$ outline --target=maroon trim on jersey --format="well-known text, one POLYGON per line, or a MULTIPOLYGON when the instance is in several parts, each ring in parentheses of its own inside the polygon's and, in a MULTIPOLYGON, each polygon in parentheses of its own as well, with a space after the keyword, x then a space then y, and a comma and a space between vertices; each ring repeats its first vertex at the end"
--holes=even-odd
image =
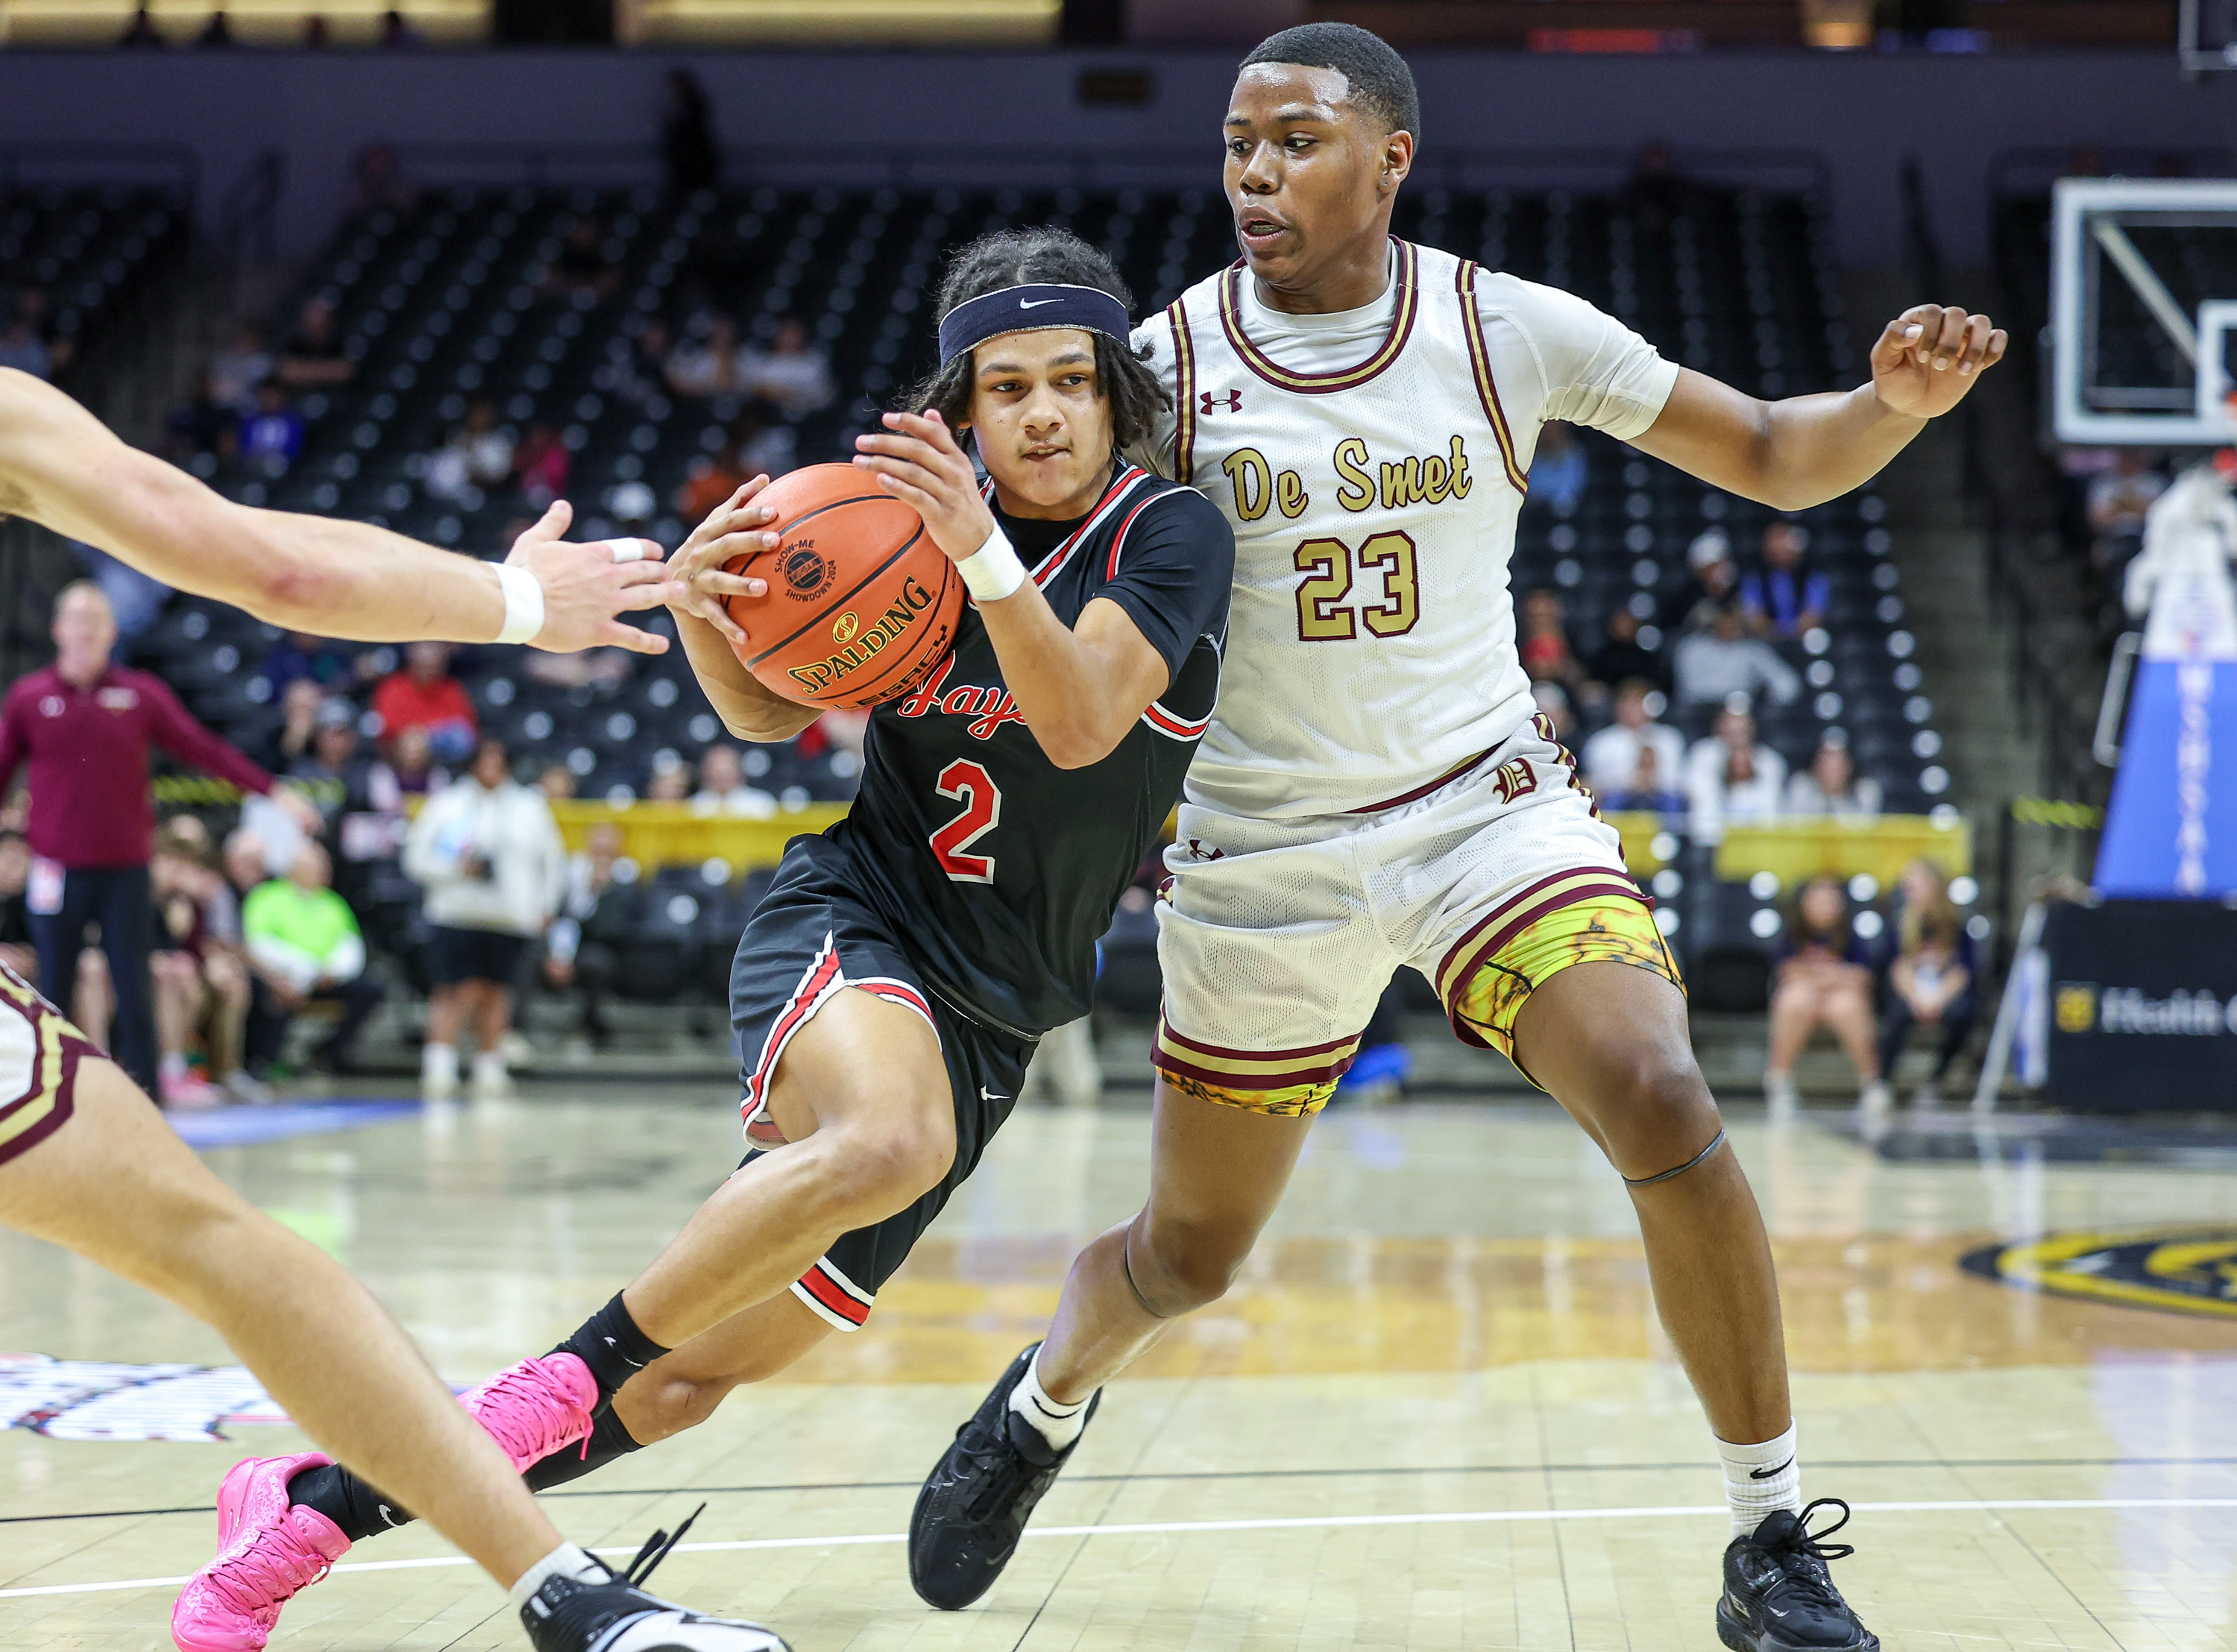
POLYGON ((1298 394, 1326 394, 1355 388, 1377 377, 1400 357, 1409 338, 1419 310, 1417 254, 1414 246, 1394 236, 1392 240, 1399 253, 1394 281, 1399 292, 1390 326, 1381 346, 1365 360, 1351 368, 1331 372, 1302 372, 1281 367, 1250 341, 1241 321, 1240 284, 1244 267, 1240 260, 1225 273, 1220 286, 1220 319, 1230 346, 1247 367, 1263 380, 1278 389, 1298 394))
POLYGON ((1183 296, 1176 298, 1165 313, 1173 336, 1176 356, 1176 427, 1174 453, 1174 479, 1186 484, 1191 480, 1197 418, 1195 409, 1196 359, 1183 296))
POLYGON ((1488 353, 1475 300, 1474 281, 1477 267, 1472 260, 1461 260, 1456 279, 1463 331, 1468 345, 1475 388, 1501 455, 1507 477, 1518 494, 1527 495, 1528 476, 1519 464, 1516 451, 1491 370, 1488 353))
POLYGON ((1434 779, 1404 793, 1380 801, 1343 812, 1353 815, 1376 813, 1415 800, 1434 792, 1479 767, 1494 754, 1488 750, 1467 760, 1434 779))
POLYGON ((1653 902, 1625 872, 1612 868, 1572 867, 1539 879, 1493 908, 1455 940, 1440 964, 1432 983, 1444 997, 1460 991, 1462 983, 1451 973, 1465 954, 1473 952, 1479 961, 1493 957, 1525 928, 1550 913, 1587 899, 1612 896, 1633 900, 1652 910, 1653 902), (1530 905, 1534 896, 1559 883, 1572 885, 1545 900, 1530 905), (1476 938, 1495 923, 1501 925, 1488 940, 1479 943, 1476 938), (1573 882, 1580 878, 1600 881, 1573 882))

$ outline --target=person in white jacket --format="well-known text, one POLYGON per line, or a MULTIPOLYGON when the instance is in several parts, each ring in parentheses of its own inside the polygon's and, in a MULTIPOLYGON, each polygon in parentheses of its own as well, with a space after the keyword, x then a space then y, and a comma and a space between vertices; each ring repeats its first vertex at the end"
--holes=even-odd
POLYGON ((502 1093, 508 1082, 502 1045, 509 1030, 514 986, 526 947, 543 934, 559 905, 566 884, 566 852, 544 793, 512 780, 506 748, 499 740, 484 738, 467 774, 429 800, 409 829, 403 857, 404 871, 427 891, 425 912, 431 927, 429 971, 432 984, 422 1071, 423 1089, 432 1097, 455 1093, 459 1078, 457 1038, 469 1015, 473 1017, 478 1045, 472 1076, 477 1094, 502 1093))

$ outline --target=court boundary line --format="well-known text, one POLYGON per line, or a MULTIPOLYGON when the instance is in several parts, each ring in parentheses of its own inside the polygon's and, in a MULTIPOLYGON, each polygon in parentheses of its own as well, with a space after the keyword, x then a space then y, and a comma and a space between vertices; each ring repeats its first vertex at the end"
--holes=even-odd
MULTIPOLYGON (((1178 1535, 1225 1531, 1335 1530, 1416 1525, 1495 1524, 1597 1520, 1727 1517, 1723 1504, 1561 1510, 1440 1511, 1028 1527, 1023 1536, 1039 1538, 1178 1535)), ((1860 1502, 1851 1505, 1854 1513, 2085 1511, 2237 1510, 2237 1497, 2086 1499, 2004 1498, 1860 1502)), ((718 1553, 906 1543, 908 1533, 894 1532, 713 1541, 676 1544, 676 1553, 718 1553)), ((178 1587, 189 1581, 186 1576, 0 1589, 0 1600, 178 1587)), ((334 1575, 471 1566, 473 1563, 463 1555, 344 1563, 331 1568, 334 1575)), ((636 1545, 594 1546, 593 1554, 635 1555, 636 1545)))
MULTIPOLYGON (((1066 1484, 1488 1474, 1696 1472, 1703 1467, 1699 1462, 1669 1463, 1439 1465, 1400 1465, 1312 1469, 1145 1472, 1068 1475, 1066 1484)), ((2237 1466, 2237 1456, 2191 1458, 2106 1458, 2047 1459, 1891 1459, 1813 1461, 1812 1471, 1928 1469, 2177 1468, 2237 1466)), ((555 1487, 537 1494, 544 1500, 630 1497, 746 1495, 841 1491, 898 1490, 920 1486, 919 1480, 775 1483, 739 1485, 675 1485, 603 1488, 555 1487)), ((82 1520, 138 1518, 214 1513, 214 1504, 0 1517, 0 1526, 82 1520)))

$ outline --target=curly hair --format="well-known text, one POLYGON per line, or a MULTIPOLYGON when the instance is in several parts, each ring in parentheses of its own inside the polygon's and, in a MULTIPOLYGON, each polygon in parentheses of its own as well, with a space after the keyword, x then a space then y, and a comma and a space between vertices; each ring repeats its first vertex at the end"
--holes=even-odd
MULTIPOLYGON (((1066 229, 1039 228, 998 231, 981 236, 959 250, 948 263, 938 295, 935 311, 941 319, 960 304, 1008 287, 1040 282, 1090 286, 1107 293, 1132 311, 1133 296, 1112 261, 1103 252, 1066 229)), ((1153 430, 1166 394, 1155 372, 1127 342, 1094 334, 1098 391, 1110 409, 1114 444, 1121 450, 1135 444, 1153 430)), ((914 411, 936 411, 954 428, 969 419, 974 389, 974 351, 957 357, 911 387, 902 403, 914 411)))

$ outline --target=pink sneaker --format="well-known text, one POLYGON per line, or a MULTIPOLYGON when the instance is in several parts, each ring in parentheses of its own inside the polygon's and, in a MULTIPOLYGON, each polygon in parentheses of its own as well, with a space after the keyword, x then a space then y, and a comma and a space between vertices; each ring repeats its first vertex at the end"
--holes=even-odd
POLYGON ((315 1452, 287 1457, 243 1460, 228 1471, 218 1492, 220 1552, 183 1587, 172 1614, 172 1637, 181 1652, 262 1652, 285 1603, 301 1589, 322 1579, 352 1544, 339 1529, 313 1509, 289 1505, 287 1486, 294 1476, 306 1469, 327 1466, 332 1459, 315 1452))
POLYGON ((221 1105, 228 1098, 225 1092, 190 1072, 173 1075, 158 1075, 159 1098, 166 1109, 201 1109, 221 1105))
POLYGON ((531 1465, 569 1445, 582 1442, 586 1451, 598 1393, 596 1381, 580 1357, 564 1351, 518 1363, 461 1395, 460 1404, 505 1451, 516 1471, 525 1472, 531 1465))

